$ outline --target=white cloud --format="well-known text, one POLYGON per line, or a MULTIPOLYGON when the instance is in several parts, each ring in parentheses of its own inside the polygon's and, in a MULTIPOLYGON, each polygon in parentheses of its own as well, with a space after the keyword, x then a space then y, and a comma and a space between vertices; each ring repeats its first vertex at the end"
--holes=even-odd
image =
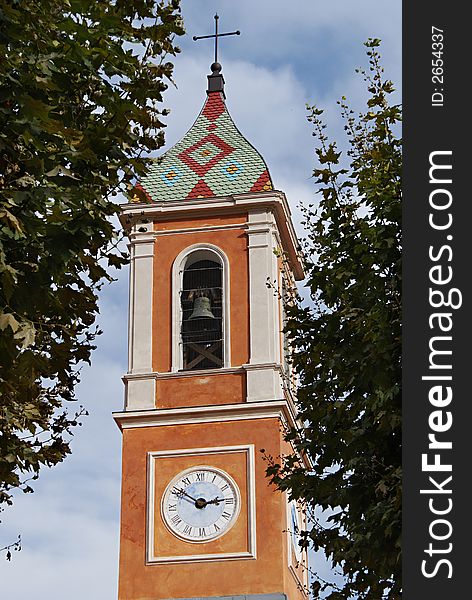
MULTIPOLYGON (((344 50, 351 40, 363 42, 369 36, 381 37, 387 42, 397 42, 400 34, 401 18, 401 2, 382 0, 375 1, 369 0, 294 0, 290 3, 280 0, 259 0, 255 2, 236 2, 229 0, 217 0, 209 3, 205 0, 182 0, 182 10, 186 28, 190 36, 213 33, 214 26, 212 18, 216 8, 220 16, 219 31, 228 31, 241 30, 241 37, 222 41, 221 55, 231 54, 236 55, 241 53, 241 45, 247 54, 251 54, 260 61, 266 57, 272 57, 280 62, 304 59, 300 55, 303 50, 306 56, 310 54, 310 45, 317 48, 317 42, 323 37, 335 37, 335 42, 344 50)), ((212 43, 209 39, 194 44, 195 52, 201 52, 211 57, 212 43)), ((323 51, 323 47, 316 50, 323 51)))
MULTIPOLYGON (((53 600, 93 598, 106 600, 116 598, 116 570, 118 558, 118 530, 116 526, 117 520, 105 519, 101 516, 94 516, 85 511, 77 510, 72 502, 63 502, 68 496, 67 490, 54 489, 56 496, 29 499, 30 504, 42 505, 40 510, 23 511, 21 526, 23 533, 23 551, 14 554, 11 563, 0 563, 0 574, 2 597, 6 600, 23 600, 34 598, 53 600)), ((86 487, 81 492, 82 496, 90 493, 86 487)), ((15 510, 22 510, 16 506, 15 510)))

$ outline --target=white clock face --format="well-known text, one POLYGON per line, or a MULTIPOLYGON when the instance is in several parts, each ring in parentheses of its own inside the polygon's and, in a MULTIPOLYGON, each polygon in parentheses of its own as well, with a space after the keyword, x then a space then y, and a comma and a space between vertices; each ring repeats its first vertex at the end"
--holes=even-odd
POLYGON ((302 549, 299 544, 299 535, 301 530, 301 526, 300 521, 301 517, 296 502, 292 500, 290 504, 290 533, 292 544, 296 557, 297 561, 300 561, 302 557, 302 549))
POLYGON ((240 508, 240 494, 237 485, 229 475, 220 469, 207 466, 197 466, 186 470, 180 473, 169 483, 163 495, 161 508, 164 521, 172 533, 181 539, 192 542, 205 542, 218 538, 227 532, 234 524, 239 514, 240 508))

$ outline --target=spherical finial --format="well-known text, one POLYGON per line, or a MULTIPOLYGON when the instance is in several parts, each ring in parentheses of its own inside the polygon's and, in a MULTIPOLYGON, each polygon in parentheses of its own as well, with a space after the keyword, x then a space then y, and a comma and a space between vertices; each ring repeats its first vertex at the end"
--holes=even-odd
POLYGON ((222 69, 222 67, 220 63, 218 62, 214 62, 211 66, 210 68, 213 75, 219 75, 222 69))

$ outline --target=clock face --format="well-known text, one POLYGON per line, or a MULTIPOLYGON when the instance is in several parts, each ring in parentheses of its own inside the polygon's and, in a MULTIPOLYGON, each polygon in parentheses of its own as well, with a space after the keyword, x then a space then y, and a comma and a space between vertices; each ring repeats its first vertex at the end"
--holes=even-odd
POLYGON ((207 466, 197 466, 186 470, 180 473, 169 483, 163 495, 161 507, 164 522, 170 531, 182 540, 193 542, 204 542, 213 540, 225 534, 234 524, 239 514, 240 508, 240 494, 237 485, 229 475, 220 469, 207 466))
POLYGON ((300 561, 302 556, 302 549, 299 544, 299 535, 301 530, 300 523, 300 514, 297 506, 295 501, 290 502, 290 533, 292 544, 295 554, 297 561, 300 561))

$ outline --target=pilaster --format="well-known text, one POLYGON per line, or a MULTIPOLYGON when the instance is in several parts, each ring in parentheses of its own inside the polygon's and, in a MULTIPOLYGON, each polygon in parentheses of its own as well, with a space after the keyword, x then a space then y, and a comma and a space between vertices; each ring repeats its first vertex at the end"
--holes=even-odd
POLYGON ((284 396, 280 371, 277 367, 281 363, 279 338, 280 332, 279 295, 278 284, 278 268, 276 252, 276 224, 274 216, 271 211, 262 209, 249 211, 248 218, 249 290, 250 329, 250 357, 249 364, 245 366, 247 370, 247 401, 273 400, 284 396))
POLYGON ((155 398, 155 379, 145 375, 152 373, 152 305, 153 283, 154 241, 153 234, 148 225, 145 232, 139 232, 136 227, 130 237, 130 285, 129 308, 129 324, 128 373, 136 376, 126 381, 125 406, 126 410, 136 410, 150 408, 154 408, 155 398))

